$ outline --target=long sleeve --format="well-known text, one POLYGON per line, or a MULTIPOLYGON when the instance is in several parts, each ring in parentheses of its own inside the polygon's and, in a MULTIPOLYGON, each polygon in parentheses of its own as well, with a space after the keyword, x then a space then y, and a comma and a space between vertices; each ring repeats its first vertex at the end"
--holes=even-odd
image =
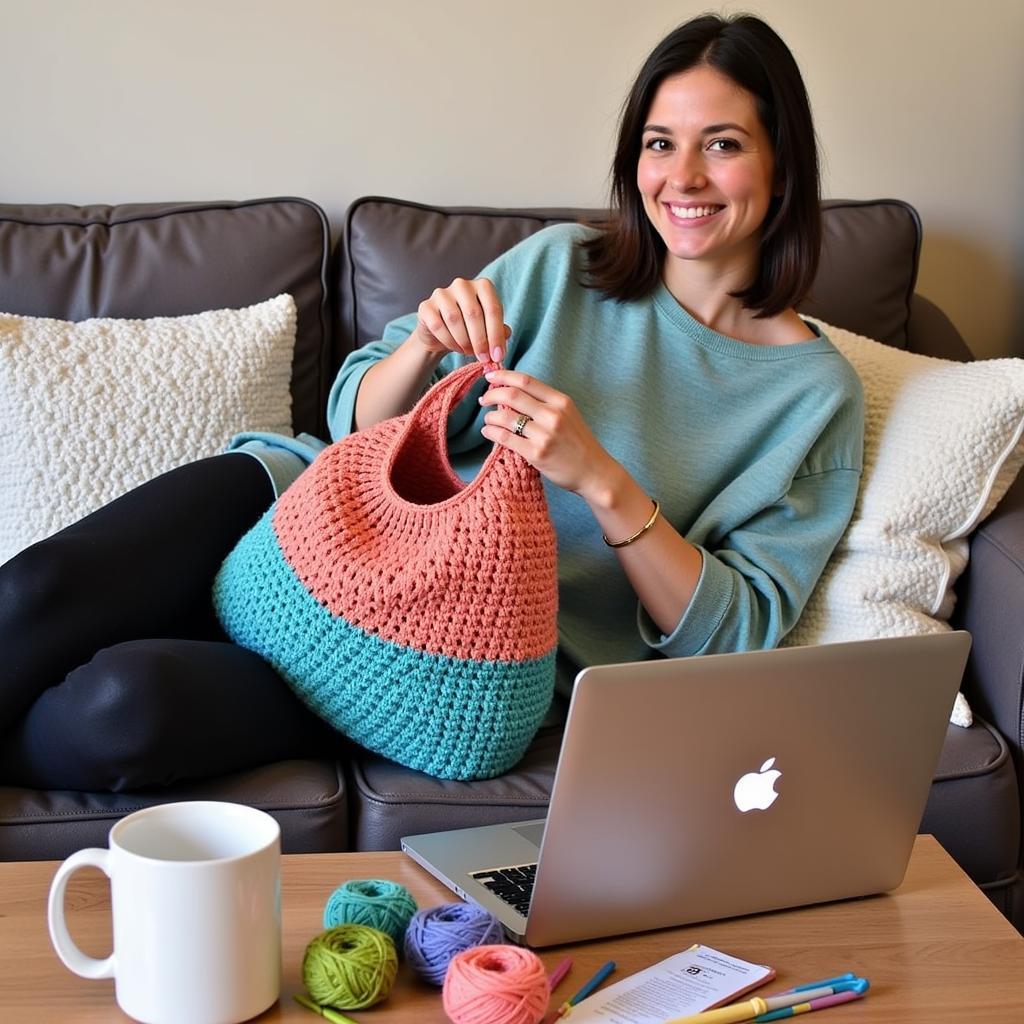
POLYGON ((638 611, 638 624, 642 637, 652 649, 670 657, 775 647, 795 624, 852 513, 861 475, 853 469, 835 469, 796 478, 786 495, 723 536, 709 549, 697 541, 693 530, 689 538, 703 551, 703 569, 690 605, 671 634, 661 634, 641 606, 638 611))

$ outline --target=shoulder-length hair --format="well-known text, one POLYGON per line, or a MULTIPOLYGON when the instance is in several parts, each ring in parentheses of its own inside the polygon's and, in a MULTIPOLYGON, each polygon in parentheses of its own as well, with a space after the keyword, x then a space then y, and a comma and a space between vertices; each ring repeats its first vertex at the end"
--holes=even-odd
POLYGON ((675 28, 652 52, 641 69, 623 105, 611 180, 611 214, 600 233, 580 243, 585 253, 584 283, 620 301, 648 296, 660 282, 666 247, 647 217, 636 181, 644 124, 658 88, 666 78, 704 64, 718 70, 754 96, 759 117, 772 143, 777 194, 773 197, 762 228, 759 263, 754 280, 741 291, 731 293, 759 317, 772 317, 797 304, 808 292, 817 270, 821 241, 820 184, 816 140, 807 93, 795 59, 782 39, 762 20, 746 14, 726 19, 709 13, 675 28))

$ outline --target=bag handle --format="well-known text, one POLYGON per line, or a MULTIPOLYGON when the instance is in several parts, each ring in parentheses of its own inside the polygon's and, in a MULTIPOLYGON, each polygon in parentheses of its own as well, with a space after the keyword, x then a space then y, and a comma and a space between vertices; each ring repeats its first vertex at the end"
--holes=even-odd
POLYGON ((403 439, 414 432, 428 435, 443 463, 449 467, 447 455, 447 423, 452 410, 486 373, 500 368, 500 364, 491 361, 485 362, 475 360, 452 371, 429 389, 420 399, 408 415, 406 426, 402 433, 403 439))
POLYGON ((385 480, 390 492, 413 504, 427 507, 473 492, 499 463, 518 475, 536 472, 520 455, 501 445, 493 445, 476 478, 467 485, 454 470, 448 457, 447 434, 448 419, 452 409, 487 372, 499 368, 499 363, 474 361, 452 371, 431 387, 408 414, 383 467, 385 480), (413 478, 418 481, 415 490, 408 490, 396 481, 413 478))
POLYGON ((443 440, 446 435, 448 418, 451 412, 485 373, 499 368, 500 364, 475 360, 448 374, 426 392, 409 414, 410 427, 414 422, 420 429, 427 428, 436 439, 443 440))

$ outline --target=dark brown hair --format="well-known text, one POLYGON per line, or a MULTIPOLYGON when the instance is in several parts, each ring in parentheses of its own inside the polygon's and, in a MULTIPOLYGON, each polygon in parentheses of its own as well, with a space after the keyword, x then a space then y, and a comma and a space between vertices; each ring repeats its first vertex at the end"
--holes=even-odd
POLYGON ((754 96, 758 115, 773 147, 776 183, 782 193, 773 197, 762 230, 759 264, 755 278, 744 290, 732 294, 759 317, 775 316, 805 298, 816 272, 821 244, 820 186, 816 141, 806 89, 794 58, 782 39, 764 21, 746 14, 728 18, 707 14, 681 25, 660 42, 644 63, 623 106, 612 170, 610 219, 602 225, 601 233, 580 243, 586 255, 585 283, 620 301, 648 296, 660 281, 666 247, 646 215, 636 181, 644 124, 658 88, 666 78, 704 64, 718 70, 754 96))

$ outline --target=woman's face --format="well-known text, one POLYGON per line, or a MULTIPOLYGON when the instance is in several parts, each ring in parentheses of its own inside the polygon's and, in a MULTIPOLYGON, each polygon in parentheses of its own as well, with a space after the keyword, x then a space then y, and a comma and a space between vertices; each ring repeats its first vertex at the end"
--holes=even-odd
POLYGON ((743 285, 753 277, 761 231, 773 194, 774 160, 770 139, 758 116, 754 96, 712 67, 702 65, 664 79, 658 88, 645 121, 636 177, 646 214, 667 247, 665 278, 670 287, 673 277, 685 268, 681 261, 701 261, 719 271, 740 276, 743 285))

